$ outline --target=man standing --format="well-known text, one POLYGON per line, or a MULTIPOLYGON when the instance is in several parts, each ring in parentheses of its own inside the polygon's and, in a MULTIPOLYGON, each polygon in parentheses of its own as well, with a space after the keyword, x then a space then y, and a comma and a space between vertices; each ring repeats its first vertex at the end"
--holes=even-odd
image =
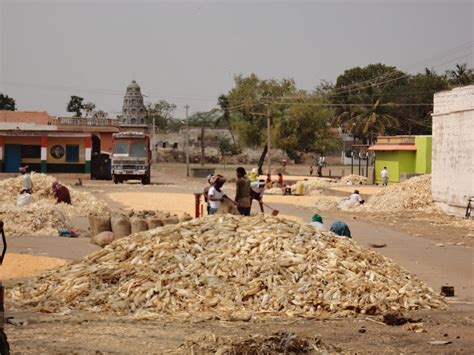
POLYGON ((388 185, 388 181, 389 177, 388 171, 386 167, 385 166, 381 172, 382 184, 382 186, 386 186, 388 185))
POLYGON ((251 196, 251 205, 253 200, 255 200, 259 202, 261 212, 264 213, 263 202, 262 197, 263 199, 263 195, 265 188, 265 184, 266 186, 265 180, 261 179, 260 180, 253 182, 252 181, 250 185, 251 187, 251 192, 250 190, 251 196))
POLYGON ((250 193, 250 182, 246 175, 246 170, 242 167, 238 167, 236 170, 237 179, 236 184, 236 192, 235 201, 237 205, 238 210, 241 215, 248 216, 250 215, 251 200, 250 193))
POLYGON ((33 183, 32 182, 29 172, 29 168, 28 166, 24 166, 19 169, 19 170, 22 175, 22 189, 20 193, 20 194, 29 193, 27 194, 32 194, 33 183))

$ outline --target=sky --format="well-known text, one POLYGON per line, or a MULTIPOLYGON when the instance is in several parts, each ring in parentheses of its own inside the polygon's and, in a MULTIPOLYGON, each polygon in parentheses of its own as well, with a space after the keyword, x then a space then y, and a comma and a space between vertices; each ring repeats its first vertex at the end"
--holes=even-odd
POLYGON ((185 104, 190 105, 190 113, 214 108, 218 96, 232 89, 234 75, 255 73, 262 78, 294 78, 298 88, 312 90, 323 80, 333 81, 348 68, 381 62, 411 73, 422 72, 426 66, 441 73, 460 62, 474 68, 474 1, 445 0, 309 1, 230 1, 132 1, 110 0, 80 1, 74 0, 48 1, 0 0, 0 91, 16 99, 17 110, 46 111, 54 115, 66 115, 66 105, 71 95, 79 95, 113 116, 120 113, 126 86, 134 79, 140 84, 146 103, 164 99, 177 105, 176 117, 183 117, 185 104))

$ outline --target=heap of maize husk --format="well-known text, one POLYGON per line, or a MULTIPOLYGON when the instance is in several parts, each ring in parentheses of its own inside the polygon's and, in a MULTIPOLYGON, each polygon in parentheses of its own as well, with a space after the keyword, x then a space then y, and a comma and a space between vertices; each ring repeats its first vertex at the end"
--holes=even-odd
POLYGON ((363 185, 367 184, 367 178, 363 176, 352 174, 351 174, 341 178, 340 182, 343 184, 347 185, 363 185))
POLYGON ((390 310, 441 307, 445 303, 427 285, 386 258, 359 246, 349 239, 339 238, 329 231, 317 230, 311 226, 262 215, 250 217, 212 215, 180 224, 139 233, 118 240, 83 259, 53 270, 26 284, 11 290, 9 296, 20 307, 33 307, 37 310, 48 312, 66 312, 70 309, 113 313, 138 317, 156 317, 162 315, 182 317, 200 317, 224 319, 246 319, 269 316, 311 317, 327 313, 336 313, 341 316, 359 313, 378 313, 390 310))
POLYGON ((275 195, 283 195, 284 192, 282 188, 278 187, 271 187, 273 188, 265 189, 264 193, 266 194, 275 195))
POLYGON ((315 205, 316 210, 321 210, 325 211, 329 210, 333 210, 337 209, 339 202, 343 199, 339 198, 341 197, 320 195, 316 197, 315 201, 315 205))
POLYGON ((107 214, 109 210, 106 204, 87 192, 77 191, 68 186, 71 197, 71 205, 62 203, 58 205, 51 192, 52 183, 56 180, 52 177, 44 174, 32 173, 31 177, 33 184, 33 192, 32 196, 33 202, 25 206, 16 206, 16 199, 21 189, 22 183, 21 177, 11 178, 0 181, 0 219, 4 221, 5 225, 5 230, 8 235, 44 235, 57 234, 57 228, 67 228, 69 224, 69 218, 73 216, 86 216, 89 214, 107 214))
POLYGON ((431 188, 431 175, 423 175, 419 176, 413 177, 403 182, 385 187, 375 194, 371 196, 369 200, 365 205, 366 209, 372 212, 393 212, 407 210, 422 210, 427 211, 436 209, 433 203, 431 188))

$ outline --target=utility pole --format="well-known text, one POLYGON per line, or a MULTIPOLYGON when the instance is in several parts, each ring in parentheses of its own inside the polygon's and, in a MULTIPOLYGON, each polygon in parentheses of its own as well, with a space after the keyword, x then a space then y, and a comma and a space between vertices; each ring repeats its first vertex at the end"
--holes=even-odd
POLYGON ((152 119, 152 155, 152 159, 154 164, 156 161, 156 150, 155 143, 156 145, 155 134, 155 120, 156 118, 154 113, 153 112, 152 119))
POLYGON ((267 107, 267 115, 266 113, 267 119, 267 147, 268 165, 268 174, 272 175, 271 174, 271 104, 268 104, 267 107))
POLYGON ((188 115, 189 105, 185 105, 184 107, 186 110, 186 139, 185 137, 186 143, 186 176, 188 177, 190 176, 189 157, 189 124, 188 115))

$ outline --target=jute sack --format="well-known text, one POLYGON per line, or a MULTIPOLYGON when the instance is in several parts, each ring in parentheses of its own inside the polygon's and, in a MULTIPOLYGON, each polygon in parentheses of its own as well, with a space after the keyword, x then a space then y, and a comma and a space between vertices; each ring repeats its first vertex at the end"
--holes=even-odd
POLYGON ((111 220, 110 216, 96 216, 90 215, 89 217, 89 221, 91 233, 92 237, 102 232, 107 231, 111 231, 111 220))
POLYGON ((131 224, 127 217, 121 216, 113 216, 111 219, 111 224, 112 232, 114 233, 114 237, 117 239, 127 236, 131 234, 131 224))
POLYGON ((162 221, 163 225, 167 225, 178 224, 179 222, 179 218, 175 215, 173 216, 171 216, 163 218, 162 221))
POLYGON ((187 213, 184 213, 183 215, 179 217, 179 222, 184 222, 189 221, 193 219, 193 217, 187 213))
POLYGON ((221 203, 217 211, 217 214, 228 214, 239 215, 239 213, 235 205, 231 200, 227 199, 224 198, 221 202, 221 203))
POLYGON ((114 235, 112 232, 108 231, 103 231, 105 232, 102 232, 93 236, 91 240, 91 243, 94 244, 104 247, 109 244, 114 240, 114 235))
POLYGON ((154 229, 158 227, 162 227, 163 225, 163 223, 160 217, 152 216, 151 216, 146 219, 149 231, 150 229, 154 229))
POLYGON ((136 217, 132 217, 130 220, 131 228, 131 232, 132 234, 148 230, 148 227, 147 222, 145 219, 136 217))

